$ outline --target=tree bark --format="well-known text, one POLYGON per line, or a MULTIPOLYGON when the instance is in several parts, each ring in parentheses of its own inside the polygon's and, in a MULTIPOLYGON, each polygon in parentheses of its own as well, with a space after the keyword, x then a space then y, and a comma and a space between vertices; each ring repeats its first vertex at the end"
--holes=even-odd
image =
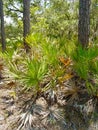
POLYGON ((87 46, 89 42, 90 27, 90 6, 91 0, 79 0, 79 16, 78 31, 78 39, 79 43, 81 43, 83 47, 87 47, 87 46))
POLYGON ((23 32, 24 44, 26 51, 27 52, 28 52, 30 48, 29 48, 28 44, 27 44, 25 39, 26 37, 30 32, 30 0, 23 0, 23 32))
POLYGON ((5 35, 4 22, 4 17, 3 6, 3 2, 4 1, 0 0, 0 14, 1 28, 1 41, 2 47, 2 51, 5 51, 6 50, 6 46, 5 35))

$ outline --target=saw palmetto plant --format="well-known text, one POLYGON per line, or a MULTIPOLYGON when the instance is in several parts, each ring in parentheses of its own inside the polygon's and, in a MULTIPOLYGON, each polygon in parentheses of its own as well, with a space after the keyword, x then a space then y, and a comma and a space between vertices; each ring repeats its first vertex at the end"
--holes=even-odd
POLYGON ((46 63, 47 61, 49 65, 53 67, 54 65, 54 67, 58 64, 58 60, 59 54, 58 46, 54 44, 47 41, 47 42, 41 44, 42 48, 42 51, 44 56, 46 60, 46 63))
POLYGON ((13 49, 11 52, 7 51, 6 53, 2 54, 5 60, 5 64, 6 62, 8 65, 8 71, 5 71, 9 73, 8 75, 14 78, 20 82, 20 84, 21 84, 27 89, 33 88, 34 91, 39 91, 40 89, 40 84, 47 76, 47 81, 49 77, 51 80, 50 82, 52 83, 53 79, 55 81, 59 75, 60 77, 64 72, 65 74, 65 69, 63 72, 63 67, 61 70, 61 66, 59 63, 59 53, 58 46, 53 43, 50 43, 48 39, 46 39, 41 36, 40 37, 40 41, 36 35, 30 35, 32 36, 28 36, 26 40, 34 42, 34 45, 31 46, 31 51, 29 55, 26 54, 22 49, 18 50, 18 49, 14 51, 13 49))
POLYGON ((35 105, 30 106, 32 107, 24 113, 20 115, 20 118, 18 124, 19 122, 19 126, 17 130, 26 129, 24 130, 29 129, 33 129, 34 127, 38 128, 41 127, 41 122, 39 116, 40 115, 43 113, 43 107, 39 105, 33 104, 35 105))
POLYGON ((28 69, 24 72, 24 75, 22 75, 22 79, 21 80, 24 84, 25 86, 26 84, 26 88, 35 87, 37 89, 41 88, 40 87, 40 83, 44 78, 44 77, 47 73, 48 70, 47 65, 43 59, 43 61, 39 61, 35 59, 29 60, 27 59, 25 63, 26 63, 26 66, 24 66, 28 69))
POLYGON ((77 73, 81 78, 86 79, 88 78, 90 72, 91 73, 95 73, 93 70, 94 67, 97 72, 97 61, 98 63, 97 59, 98 55, 98 51, 97 51, 96 47, 90 47, 86 49, 84 48, 81 47, 83 46, 78 46, 76 50, 76 52, 75 50, 72 56, 73 61, 74 63, 74 67, 77 73))
MULTIPOLYGON (((84 48, 80 47, 82 46, 78 46, 75 52, 73 53, 72 57, 74 64, 73 62, 73 67, 79 77, 85 80, 87 82, 88 85, 89 80, 90 79, 94 79, 94 76, 95 78, 97 74, 98 76, 98 53, 96 45, 94 46, 86 48, 88 49, 84 48)), ((87 90, 89 87, 88 88, 89 84, 88 86, 87 84, 87 90)), ((93 88, 94 90, 95 92, 95 87, 93 88)))
POLYGON ((47 69, 47 64, 43 61, 39 61, 35 59, 27 59, 24 61, 19 63, 18 65, 12 62, 9 62, 9 68, 8 72, 10 76, 14 76, 12 77, 19 81, 20 83, 20 84, 24 85, 24 86, 28 91, 31 87, 35 92, 40 90, 40 83, 44 78, 44 77, 47 73, 48 67, 47 69), (19 66, 19 65, 21 65, 20 69, 19 66))
POLYGON ((23 130, 30 129, 39 128, 39 129, 43 128, 43 129, 47 130, 47 128, 53 126, 51 127, 58 125, 56 126, 63 127, 61 126, 65 127, 64 126, 66 127, 66 122, 64 118, 64 113, 63 109, 59 109, 56 105, 54 106, 49 107, 49 109, 47 106, 47 110, 46 108, 45 110, 41 103, 40 105, 35 104, 33 105, 32 105, 30 109, 25 113, 21 114, 20 118, 18 124, 19 122, 19 125, 18 130, 25 129, 23 130))

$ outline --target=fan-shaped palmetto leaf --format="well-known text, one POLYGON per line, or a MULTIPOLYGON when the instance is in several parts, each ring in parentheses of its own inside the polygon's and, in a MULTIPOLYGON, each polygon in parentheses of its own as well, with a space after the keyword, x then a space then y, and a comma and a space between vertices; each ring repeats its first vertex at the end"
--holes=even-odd
POLYGON ((26 40, 29 45, 35 47, 33 46, 38 46, 40 44, 38 43, 44 42, 45 39, 44 38, 41 33, 34 33, 32 34, 27 36, 26 39, 26 40))
POLYGON ((20 54, 19 56, 20 56, 17 63, 16 60, 13 60, 13 56, 11 52, 11 55, 7 53, 6 54, 5 52, 4 57, 8 65, 8 69, 6 69, 6 73, 10 76, 8 77, 13 77, 15 79, 19 80, 20 82, 21 83, 27 88, 35 87, 35 88, 35 89, 39 89, 35 86, 39 87, 38 85, 41 80, 43 80, 44 76, 46 75, 48 70, 47 66, 47 62, 43 59, 45 58, 39 59, 32 59, 28 57, 29 58, 25 57, 23 60, 23 58, 20 54), (8 54, 8 58, 7 56, 8 54), (7 57, 7 61, 6 59, 7 57))
POLYGON ((88 79, 89 73, 92 72, 90 73, 95 73, 95 70, 97 73, 97 64, 93 62, 96 62, 96 60, 95 60, 98 56, 98 52, 96 48, 97 47, 90 47, 86 49, 81 47, 82 46, 78 46, 77 49, 73 54, 72 58, 74 62, 74 67, 77 73, 80 77, 84 79, 88 79))
POLYGON ((11 77, 16 78, 14 79, 19 79, 21 75, 21 73, 18 68, 16 64, 10 61, 8 62, 9 64, 8 63, 9 67, 8 73, 10 76, 11 77))
POLYGON ((58 60, 59 52, 58 54, 59 50, 58 52, 58 47, 55 45, 48 42, 42 44, 42 48, 43 54, 47 61, 49 65, 51 65, 55 66, 57 64, 58 60))
POLYGON ((42 112, 43 109, 42 106, 41 106, 34 104, 33 104, 29 110, 25 113, 21 114, 19 122, 19 125, 18 130, 25 129, 33 129, 33 127, 37 127, 36 128, 40 126, 41 124, 40 123, 39 116, 42 112))
POLYGON ((25 113, 21 114, 19 122, 19 125, 18 130, 24 129, 25 130, 29 129, 32 130, 33 128, 37 128, 35 129, 43 127, 44 128, 46 127, 47 129, 47 126, 55 125, 59 125, 63 124, 65 127, 66 123, 64 118, 64 114, 62 109, 58 109, 57 106, 53 106, 48 108, 50 109, 45 109, 41 106, 36 104, 33 104, 29 110, 25 113), (58 124, 59 123, 61 124, 58 124))
POLYGON ((89 58, 89 62, 90 61, 96 58, 97 56, 98 58, 98 51, 96 46, 88 48, 87 53, 87 55, 85 55, 89 58))
POLYGON ((36 87, 39 83, 42 79, 43 81, 44 76, 47 74, 47 70, 48 70, 46 62, 43 60, 44 61, 39 61, 35 59, 29 60, 27 58, 27 61, 25 61, 26 65, 25 67, 27 68, 26 72, 24 72, 24 75, 23 73, 21 81, 25 84, 27 88, 29 88, 33 86, 35 86, 36 87))

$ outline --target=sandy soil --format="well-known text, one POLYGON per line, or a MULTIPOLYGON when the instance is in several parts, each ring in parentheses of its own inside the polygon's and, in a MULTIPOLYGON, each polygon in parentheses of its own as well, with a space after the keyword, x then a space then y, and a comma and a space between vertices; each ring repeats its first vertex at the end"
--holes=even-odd
MULTIPOLYGON (((14 121, 17 116, 18 113, 20 108, 18 104, 17 105, 17 100, 13 98, 12 93, 14 92, 13 88, 7 87, 6 88, 2 82, 0 85, 0 130, 17 130, 17 128, 12 128, 11 125, 13 121, 14 121)), ((88 119, 88 120, 86 123, 83 119, 85 118, 81 118, 81 114, 77 111, 73 109, 75 108, 70 107, 66 107, 65 110, 65 115, 66 121, 67 123, 66 128, 64 128, 60 129, 60 128, 57 130, 98 130, 98 120, 96 119, 88 119)), ((49 130, 55 130, 55 128, 54 127, 50 127, 50 128, 47 129, 49 130)), ((41 130, 40 128, 39 130, 41 130)))

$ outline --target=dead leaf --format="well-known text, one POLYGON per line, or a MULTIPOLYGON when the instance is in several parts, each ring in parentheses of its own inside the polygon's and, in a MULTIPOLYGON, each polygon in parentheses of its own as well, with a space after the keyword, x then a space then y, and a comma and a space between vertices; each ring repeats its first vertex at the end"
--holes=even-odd
POLYGON ((65 76, 61 77, 60 77, 57 79, 61 82, 63 82, 72 78, 74 75, 70 74, 66 74, 65 76))
POLYGON ((65 67, 70 65, 71 61, 70 58, 65 59, 64 57, 60 57, 61 64, 62 63, 63 63, 65 67))

